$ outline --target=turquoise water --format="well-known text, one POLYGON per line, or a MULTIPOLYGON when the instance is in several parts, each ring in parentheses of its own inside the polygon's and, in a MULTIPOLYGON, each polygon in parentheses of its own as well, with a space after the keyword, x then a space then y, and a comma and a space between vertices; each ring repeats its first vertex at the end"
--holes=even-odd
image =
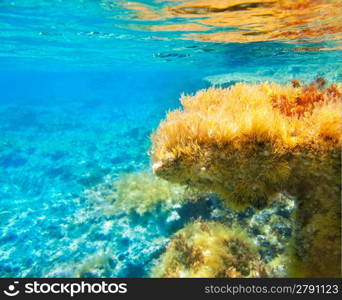
MULTIPOLYGON (((216 199, 177 208, 178 219, 165 223, 167 216, 162 211, 143 217, 114 214, 109 216, 103 213, 101 201, 96 201, 86 192, 116 178, 120 174, 144 170, 150 167, 148 152, 150 147, 149 136, 169 111, 178 107, 180 93, 191 93, 211 85, 228 86, 238 81, 255 82, 266 80, 284 83, 294 77, 306 81, 321 75, 331 81, 341 81, 341 51, 334 49, 339 42, 335 40, 262 41, 246 43, 215 43, 183 38, 184 31, 153 31, 146 29, 143 25, 177 24, 185 21, 178 17, 156 20, 143 20, 124 5, 126 1, 67 0, 63 1, 23 0, 1 0, 0 5, 0 207, 0 277, 146 277, 150 267, 163 250, 171 234, 194 218, 215 219, 212 209, 218 206, 216 199), (301 46, 305 51, 294 51, 301 46), (323 47, 328 51, 315 51, 323 47)), ((139 1, 159 8, 169 1, 139 1)), ((255 212, 248 211, 237 217, 242 220, 255 212)), ((278 214, 286 217, 287 212, 282 208, 276 208, 278 214)), ((271 250, 265 246, 265 259, 271 250)), ((262 218, 264 214, 258 214, 255 219, 262 218)))

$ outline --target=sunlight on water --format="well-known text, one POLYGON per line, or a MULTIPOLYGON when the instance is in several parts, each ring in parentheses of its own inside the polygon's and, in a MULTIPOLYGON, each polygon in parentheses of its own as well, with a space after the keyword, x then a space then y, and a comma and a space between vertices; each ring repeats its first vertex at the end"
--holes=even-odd
POLYGON ((138 20, 161 21, 165 24, 137 25, 133 26, 157 32, 162 31, 173 31, 186 32, 181 36, 184 38, 204 41, 225 42, 283 41, 304 40, 311 41, 336 40, 341 38, 341 13, 342 5, 340 1, 332 0, 302 0, 298 1, 286 0, 247 1, 243 0, 232 1, 228 0, 216 0, 210 1, 200 0, 192 1, 156 1, 149 3, 143 2, 127 2, 126 8, 133 11, 138 20), (204 33, 187 33, 192 31, 204 33))

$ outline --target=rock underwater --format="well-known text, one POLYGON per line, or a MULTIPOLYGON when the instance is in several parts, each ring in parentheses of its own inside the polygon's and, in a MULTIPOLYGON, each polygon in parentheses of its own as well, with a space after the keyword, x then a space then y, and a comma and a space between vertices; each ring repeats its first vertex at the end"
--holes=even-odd
POLYGON ((342 142, 341 125, 341 86, 334 83, 328 86, 323 78, 319 78, 307 85, 303 85, 297 80, 292 80, 292 84, 282 85, 273 83, 249 84, 240 83, 228 88, 211 88, 199 91, 193 96, 182 96, 181 101, 184 108, 170 112, 153 135, 151 155, 154 173, 158 176, 169 181, 189 186, 203 192, 215 193, 221 198, 224 206, 239 210, 250 206, 260 210, 266 208, 275 194, 282 192, 288 193, 296 198, 294 237, 290 248, 287 268, 289 277, 339 277, 341 273, 341 146, 342 142))

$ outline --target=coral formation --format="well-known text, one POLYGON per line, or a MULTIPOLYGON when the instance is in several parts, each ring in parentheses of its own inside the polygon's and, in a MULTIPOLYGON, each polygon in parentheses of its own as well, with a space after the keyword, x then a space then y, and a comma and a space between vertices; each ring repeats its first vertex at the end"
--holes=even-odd
POLYGON ((263 264, 261 261, 255 246, 243 231, 236 229, 231 229, 221 223, 215 222, 205 222, 198 221, 189 224, 184 228, 175 233, 168 246, 166 251, 152 270, 151 277, 170 277, 174 278, 187 277, 200 277, 204 278, 211 277, 264 277, 267 275, 263 264))
POLYGON ((152 137, 153 142, 152 155, 154 172, 159 176, 170 181, 193 186, 202 191, 217 193, 223 200, 224 205, 239 209, 251 206, 259 209, 267 207, 273 195, 279 192, 286 191, 297 198, 297 205, 294 248, 290 273, 296 276, 340 276, 341 254, 341 209, 340 205, 341 179, 340 169, 341 159, 340 147, 342 143, 341 126, 341 85, 333 84, 325 88, 326 82, 319 77, 316 81, 306 86, 295 80, 291 84, 284 86, 273 83, 265 83, 254 85, 239 83, 227 89, 212 88, 200 91, 193 96, 182 96, 183 110, 177 110, 169 113, 166 120, 161 123, 157 131, 152 137))

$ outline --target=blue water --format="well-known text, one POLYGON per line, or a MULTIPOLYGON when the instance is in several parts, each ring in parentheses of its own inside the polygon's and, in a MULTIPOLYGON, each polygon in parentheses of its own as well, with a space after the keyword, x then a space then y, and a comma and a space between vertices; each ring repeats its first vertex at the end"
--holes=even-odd
MULTIPOLYGON (((337 41, 300 42, 210 43, 180 38, 180 32, 155 32, 134 29, 131 25, 144 23, 136 18, 117 1, 70 0, 66 1, 1 0, 0 5, 0 249, 0 277, 69 277, 78 276, 139 277, 148 276, 149 265, 159 256, 172 233, 193 218, 201 216, 206 219, 211 203, 192 211, 190 207, 181 212, 182 220, 172 224, 165 224, 162 213, 134 220, 124 215, 107 216, 87 195, 87 191, 121 174, 143 170, 150 167, 148 152, 150 147, 149 136, 169 111, 178 107, 180 93, 191 93, 214 84, 228 85, 238 81, 254 82, 258 77, 283 83, 294 77, 308 81, 321 75, 332 81, 341 81, 341 54, 340 50, 324 51, 294 51, 294 47, 333 47, 337 41)), ((158 23, 164 21, 148 21, 158 23)))

